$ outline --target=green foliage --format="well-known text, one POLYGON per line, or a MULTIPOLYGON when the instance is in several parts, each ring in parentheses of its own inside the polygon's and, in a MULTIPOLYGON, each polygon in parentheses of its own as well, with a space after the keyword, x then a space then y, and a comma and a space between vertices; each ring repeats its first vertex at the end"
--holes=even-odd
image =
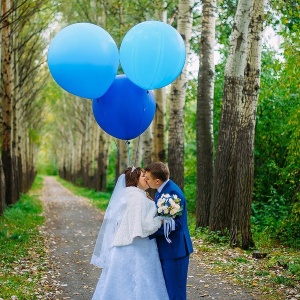
POLYGON ((270 235, 270 237, 285 244, 295 247, 299 247, 300 243, 299 229, 300 227, 299 212, 299 200, 300 172, 299 168, 300 154, 299 142, 300 128, 300 121, 298 116, 300 111, 299 92, 298 92, 300 84, 299 77, 299 69, 293 55, 286 57, 286 63, 284 64, 279 60, 275 56, 271 51, 265 51, 263 57, 263 62, 264 66, 261 78, 262 82, 262 89, 260 95, 257 117, 257 122, 255 146, 255 176, 254 195, 252 220, 256 230, 270 235))
POLYGON ((196 162, 197 152, 195 140, 196 140, 196 104, 197 104, 195 96, 197 93, 197 84, 196 80, 190 80, 187 90, 186 102, 185 109, 185 129, 184 133, 185 143, 184 149, 185 149, 184 157, 185 161, 184 167, 185 181, 185 185, 184 190, 188 205, 188 211, 195 212, 196 203, 195 198, 196 200, 196 162))
POLYGON ((219 231, 210 231, 209 228, 197 228, 195 231, 195 237, 206 241, 206 242, 215 244, 224 245, 228 245, 230 240, 229 231, 228 231, 224 234, 223 234, 219 231))
MULTIPOLYGON (((42 215, 42 207, 41 203, 36 195, 30 195, 26 194, 21 196, 20 200, 14 205, 6 209, 3 216, 0 217, 0 268, 1 272, 0 277, 0 298, 9 299, 14 295, 20 299, 38 299, 36 295, 37 287, 39 285, 44 274, 43 262, 46 260, 42 238, 38 228, 43 223, 44 219, 42 215)), ((38 175, 30 192, 40 189, 42 185, 42 178, 38 175)))
POLYGON ((216 37, 218 41, 221 46, 220 51, 221 49, 221 54, 225 54, 226 57, 226 49, 229 44, 229 40, 228 38, 230 35, 232 30, 232 26, 234 22, 234 18, 237 6, 237 1, 235 0, 218 0, 217 11, 218 15, 216 27, 216 37))
POLYGON ((115 173, 116 169, 116 165, 118 154, 117 148, 115 143, 113 142, 111 142, 110 148, 109 161, 107 177, 107 190, 108 192, 112 192, 115 186, 116 180, 117 179, 115 173))
MULTIPOLYGON (((45 154, 44 152, 40 151, 38 155, 38 161, 37 170, 39 174, 45 175, 49 175, 49 176, 58 174, 58 168, 56 162, 53 160, 46 158, 44 154, 45 154)), ((46 153, 49 154, 51 153, 46 153)))

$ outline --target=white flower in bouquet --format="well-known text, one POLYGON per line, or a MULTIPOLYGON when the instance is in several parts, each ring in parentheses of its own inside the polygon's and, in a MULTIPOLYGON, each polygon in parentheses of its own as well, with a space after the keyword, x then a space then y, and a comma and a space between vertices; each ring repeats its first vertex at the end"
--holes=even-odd
POLYGON ((159 200, 157 203, 157 206, 160 207, 161 207, 164 202, 163 200, 159 200))
POLYGON ((167 217, 175 218, 176 216, 180 216, 182 213, 181 199, 176 195, 175 194, 171 196, 170 194, 162 194, 160 198, 158 199, 157 204, 158 207, 157 211, 157 215, 167 217))
POLYGON ((170 213, 173 217, 178 211, 177 209, 172 209, 170 212, 170 213))

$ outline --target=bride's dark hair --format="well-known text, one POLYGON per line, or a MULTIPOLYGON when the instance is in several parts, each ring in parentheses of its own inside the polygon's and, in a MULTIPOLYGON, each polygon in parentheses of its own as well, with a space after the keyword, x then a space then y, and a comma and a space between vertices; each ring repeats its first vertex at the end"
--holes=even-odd
POLYGON ((124 172, 125 175, 126 187, 133 186, 137 187, 138 182, 139 178, 144 172, 145 171, 141 168, 139 167, 135 168, 132 172, 132 167, 128 167, 124 172))

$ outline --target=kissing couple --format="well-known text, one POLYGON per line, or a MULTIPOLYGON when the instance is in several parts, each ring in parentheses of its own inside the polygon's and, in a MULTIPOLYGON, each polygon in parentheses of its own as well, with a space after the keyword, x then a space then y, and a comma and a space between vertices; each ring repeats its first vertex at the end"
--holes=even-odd
POLYGON ((186 199, 182 191, 169 177, 169 170, 166 164, 159 162, 153 162, 144 169, 132 167, 127 168, 118 180, 108 205, 96 243, 91 263, 103 269, 94 293, 92 300, 140 300, 144 299, 151 300, 186 300, 186 289, 189 259, 193 249, 187 223, 186 199), (150 188, 157 190, 154 201, 145 191, 150 188))

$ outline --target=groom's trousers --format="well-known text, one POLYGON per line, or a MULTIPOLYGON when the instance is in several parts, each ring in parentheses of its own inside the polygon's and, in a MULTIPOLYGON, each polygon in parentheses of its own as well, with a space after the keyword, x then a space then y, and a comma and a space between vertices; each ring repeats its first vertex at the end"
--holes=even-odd
POLYGON ((161 260, 162 268, 164 276, 169 297, 169 300, 186 300, 186 290, 188 270, 189 260, 189 255, 181 258, 169 259, 161 260))

